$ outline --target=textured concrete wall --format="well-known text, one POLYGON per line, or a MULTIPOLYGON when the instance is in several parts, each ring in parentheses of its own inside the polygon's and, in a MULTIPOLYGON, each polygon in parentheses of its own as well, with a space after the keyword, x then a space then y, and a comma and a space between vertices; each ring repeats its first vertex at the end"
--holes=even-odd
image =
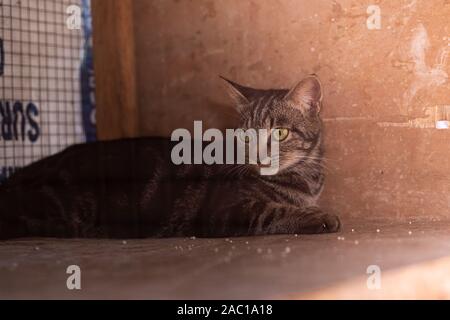
POLYGON ((329 1, 284 0, 274 1, 209 0, 136 0, 134 9, 136 41, 137 76, 141 134, 169 135, 174 128, 191 127, 193 120, 202 120, 209 126, 222 128, 232 126, 235 117, 217 75, 221 74, 243 84, 263 88, 287 88, 309 73, 317 73, 322 80, 325 90, 322 116, 325 120, 328 178, 322 201, 325 206, 346 216, 372 216, 406 218, 411 216, 436 218, 450 215, 450 130, 435 130, 435 120, 450 120, 449 74, 450 70, 450 0, 417 0, 379 1, 349 0, 329 1), (382 25, 377 25, 376 14, 379 7, 382 25))

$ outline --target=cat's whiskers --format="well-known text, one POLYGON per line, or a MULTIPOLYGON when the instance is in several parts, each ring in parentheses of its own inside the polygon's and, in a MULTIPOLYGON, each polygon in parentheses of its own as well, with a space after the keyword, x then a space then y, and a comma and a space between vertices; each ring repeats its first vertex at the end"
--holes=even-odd
POLYGON ((244 164, 239 164, 237 165, 233 165, 229 167, 224 168, 222 171, 225 171, 225 177, 234 177, 238 176, 238 178, 241 174, 243 169, 244 168, 248 165, 244 164))

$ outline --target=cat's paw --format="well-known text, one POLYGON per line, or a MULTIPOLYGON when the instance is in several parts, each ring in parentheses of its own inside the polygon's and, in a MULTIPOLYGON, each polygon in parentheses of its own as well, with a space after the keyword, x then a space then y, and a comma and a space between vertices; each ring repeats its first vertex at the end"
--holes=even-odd
POLYGON ((308 234, 331 233, 338 232, 341 228, 341 223, 339 218, 337 215, 325 213, 320 211, 318 211, 306 218, 301 225, 300 233, 308 234))
POLYGON ((322 218, 322 229, 324 233, 332 233, 340 231, 341 227, 341 223, 340 219, 337 215, 331 214, 325 214, 322 218))

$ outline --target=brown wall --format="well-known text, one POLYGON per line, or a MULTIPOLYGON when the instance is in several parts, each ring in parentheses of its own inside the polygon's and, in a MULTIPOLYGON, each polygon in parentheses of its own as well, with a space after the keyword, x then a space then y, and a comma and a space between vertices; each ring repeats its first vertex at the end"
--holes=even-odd
POLYGON ((289 87, 308 73, 317 73, 324 83, 325 103, 322 115, 325 120, 328 180, 323 197, 324 205, 346 216, 402 217, 450 217, 450 130, 434 130, 434 118, 450 117, 449 79, 450 69, 450 0, 365 1, 361 0, 319 1, 296 0, 262 1, 220 0, 134 0, 134 15, 137 97, 138 101, 140 134, 169 135, 175 128, 192 126, 193 120, 201 119, 209 126, 224 128, 234 124, 233 110, 217 75, 223 75, 243 84, 263 88, 289 87), (367 6, 377 4, 381 10, 381 30, 369 30, 366 25, 367 6))

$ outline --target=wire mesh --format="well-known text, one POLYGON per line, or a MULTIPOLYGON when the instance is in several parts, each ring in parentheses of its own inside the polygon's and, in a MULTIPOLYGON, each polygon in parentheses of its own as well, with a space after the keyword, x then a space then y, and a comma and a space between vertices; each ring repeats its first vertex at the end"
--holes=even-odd
POLYGON ((81 68, 84 60, 86 48, 86 29, 82 24, 91 22, 82 12, 90 3, 86 0, 0 0, 0 171, 0 183, 17 169, 43 157, 53 154, 72 144, 86 141, 86 134, 82 114, 82 84, 80 80, 82 73, 81 68))

